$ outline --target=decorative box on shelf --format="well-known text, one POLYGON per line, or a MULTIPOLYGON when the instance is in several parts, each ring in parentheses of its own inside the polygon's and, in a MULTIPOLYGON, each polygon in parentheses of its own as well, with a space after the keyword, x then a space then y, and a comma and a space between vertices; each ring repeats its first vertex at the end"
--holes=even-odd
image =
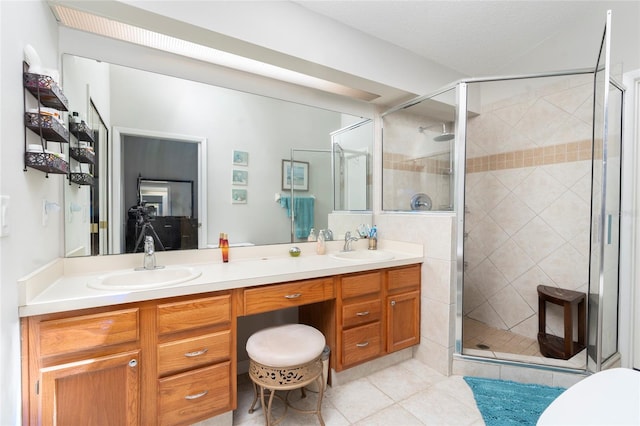
POLYGON ((70 157, 81 163, 90 164, 94 164, 95 159, 95 155, 94 151, 88 148, 78 148, 70 147, 70 157))
POLYGON ((53 116, 29 112, 25 112, 25 126, 38 135, 41 135, 45 140, 50 141, 68 143, 69 141, 69 131, 57 120, 53 116))
POLYGON ((42 152, 25 152, 25 165, 29 167, 53 174, 69 174, 69 167, 68 163, 54 154, 42 152))
POLYGON ((80 185, 93 185, 94 183, 94 178, 91 174, 87 173, 77 173, 73 172, 75 173, 70 173, 70 182, 73 183, 80 185))
POLYGON ((92 134, 93 130, 84 122, 79 123, 71 122, 70 125, 70 132, 80 141, 87 141, 93 143, 94 141, 92 134))
POLYGON ((68 111, 68 101, 55 81, 49 76, 25 72, 23 75, 24 82, 24 86, 43 105, 63 111, 68 111))

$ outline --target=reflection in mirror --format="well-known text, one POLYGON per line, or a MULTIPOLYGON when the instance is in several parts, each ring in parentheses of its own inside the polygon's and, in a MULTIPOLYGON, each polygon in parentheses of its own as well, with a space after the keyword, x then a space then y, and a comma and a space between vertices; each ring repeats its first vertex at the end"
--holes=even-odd
POLYGON ((456 108, 455 103, 456 88, 452 88, 435 96, 420 98, 383 114, 383 210, 394 211, 452 211, 454 206, 454 153, 455 139, 454 130, 456 108))
MULTIPOLYGON (((127 240, 129 210, 138 200, 127 195, 132 189, 135 195, 137 174, 157 180, 194 180, 193 219, 197 220, 197 236, 188 241, 173 241, 177 248, 194 247, 216 247, 220 231, 228 234, 231 245, 263 245, 305 240, 304 232, 291 234, 295 225, 281 201, 287 195, 294 200, 299 193, 282 190, 282 160, 309 161, 309 188, 302 196, 314 197, 313 227, 317 229, 328 227, 327 216, 339 214, 333 211, 333 190, 331 163, 331 133, 362 121, 361 117, 223 88, 215 86, 68 55, 63 56, 63 85, 73 110, 88 111, 83 102, 89 89, 110 131, 111 184, 107 210, 111 212, 108 228, 111 241, 108 253, 122 253, 134 248, 127 240), (152 135, 156 139, 195 142, 202 148, 195 164, 183 165, 180 169, 198 170, 197 177, 187 178, 171 175, 178 168, 170 166, 172 159, 163 148, 149 149, 139 164, 152 169, 135 173, 132 181, 123 169, 125 154, 123 140, 133 135, 152 135), (325 160, 314 159, 314 151, 324 151, 325 160), (235 161, 237 152, 242 153, 240 162, 235 161)), ((81 231, 77 220, 66 220, 65 232, 67 252, 71 249, 70 234, 81 231)), ((363 133, 359 149, 371 153, 373 145, 373 131, 363 133)), ((359 218, 359 222, 371 222, 370 212, 363 211, 369 218, 359 218)), ((351 189, 355 200, 358 189, 354 185, 351 189)), ((346 229, 333 229, 338 234, 345 233, 346 229)), ((364 195, 369 189, 364 185, 360 190, 364 195)), ((338 220, 333 227, 343 227, 342 222, 338 220)), ((93 207, 87 199, 87 211, 93 207)))
POLYGON ((193 181, 188 181, 152 180, 139 177, 139 199, 141 204, 145 206, 152 207, 155 216, 177 216, 192 217, 193 209, 193 181))
POLYGON ((371 160, 372 156, 371 147, 367 142, 373 135, 373 120, 365 120, 350 126, 331 133, 333 157, 332 165, 334 180, 334 210, 341 211, 354 211, 371 210, 372 181, 371 176, 371 160))

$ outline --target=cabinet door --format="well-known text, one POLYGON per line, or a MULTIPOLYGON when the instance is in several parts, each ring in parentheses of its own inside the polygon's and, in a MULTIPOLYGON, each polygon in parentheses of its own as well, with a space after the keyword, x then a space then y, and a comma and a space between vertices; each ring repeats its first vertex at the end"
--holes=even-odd
POLYGON ((387 352, 393 352, 415 345, 419 343, 420 329, 420 291, 414 291, 387 297, 387 307, 388 311, 387 320, 387 352))
POLYGON ((44 368, 41 371, 41 425, 139 425, 140 385, 139 349, 123 353, 44 368))

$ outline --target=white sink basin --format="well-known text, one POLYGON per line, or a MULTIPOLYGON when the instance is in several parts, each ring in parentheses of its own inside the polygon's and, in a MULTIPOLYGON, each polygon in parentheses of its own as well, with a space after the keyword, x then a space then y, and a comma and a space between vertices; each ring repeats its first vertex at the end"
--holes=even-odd
POLYGON ((394 254, 388 252, 376 250, 355 250, 353 251, 343 251, 335 253, 330 254, 331 257, 342 260, 355 261, 385 261, 394 259, 394 254))
POLYGON ((184 282, 194 279, 200 276, 202 272, 197 269, 189 267, 172 267, 168 267, 151 270, 137 270, 139 269, 119 271, 105 274, 94 279, 88 282, 88 286, 95 289, 112 290, 141 290, 152 289, 167 286, 184 282))

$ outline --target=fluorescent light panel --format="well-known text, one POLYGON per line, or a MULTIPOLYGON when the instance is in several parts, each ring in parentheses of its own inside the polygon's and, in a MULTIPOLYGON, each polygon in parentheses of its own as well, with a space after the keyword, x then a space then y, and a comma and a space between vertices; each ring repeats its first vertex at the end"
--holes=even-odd
POLYGON ((230 68, 332 93, 367 101, 371 101, 379 97, 379 95, 356 89, 311 76, 202 45, 102 17, 78 10, 58 5, 52 5, 53 9, 61 24, 68 27, 116 39, 219 65, 230 68))

